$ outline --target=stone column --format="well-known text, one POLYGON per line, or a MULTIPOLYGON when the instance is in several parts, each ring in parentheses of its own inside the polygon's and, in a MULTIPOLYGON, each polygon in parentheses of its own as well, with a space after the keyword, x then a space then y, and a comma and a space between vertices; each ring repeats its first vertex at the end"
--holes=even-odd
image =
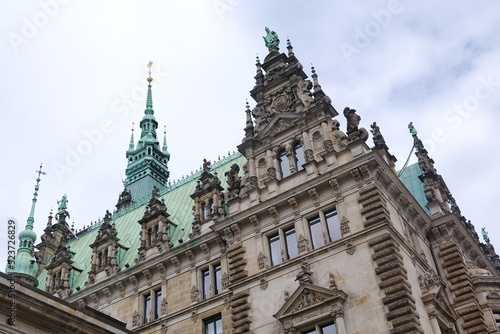
POLYGON ((334 317, 335 321, 335 326, 337 330, 337 334, 347 334, 344 318, 344 313, 342 309, 337 309, 332 312, 332 316, 334 317))
POLYGON ((430 313, 429 312, 429 316, 433 332, 433 334, 442 334, 442 332, 441 332, 437 318, 436 312, 434 311, 430 313))
POLYGON ((308 131, 303 131, 302 134, 303 147, 304 153, 304 157, 306 162, 312 161, 314 158, 313 152, 311 148, 311 144, 308 131))

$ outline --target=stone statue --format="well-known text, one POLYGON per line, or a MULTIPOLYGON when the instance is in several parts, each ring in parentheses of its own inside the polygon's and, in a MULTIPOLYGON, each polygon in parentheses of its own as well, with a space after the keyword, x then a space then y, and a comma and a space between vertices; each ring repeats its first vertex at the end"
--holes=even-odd
POLYGON ((355 109, 351 109, 348 107, 346 107, 343 112, 345 117, 346 117, 347 123, 347 130, 348 134, 349 132, 358 130, 358 126, 360 122, 361 118, 360 116, 356 114, 356 110, 355 109))
POLYGON ((66 205, 68 201, 67 199, 67 195, 65 194, 64 194, 59 202, 58 200, 57 202, 59 205, 58 209, 58 213, 56 215, 56 219, 59 219, 59 216, 62 215, 69 218, 70 216, 68 211, 67 210, 67 205, 66 205))
POLYGON ((410 132, 413 136, 416 135, 417 135, 417 131, 413 125, 411 121, 408 126, 408 128, 410 132))
POLYGON ((380 129, 377 125, 375 121, 370 127, 371 127, 371 130, 370 130, 373 136, 373 141, 375 146, 382 145, 386 144, 385 143, 385 140, 380 131, 380 129))
POLYGON ((233 164, 230 168, 230 170, 224 173, 227 179, 227 183, 229 187, 229 189, 238 189, 238 191, 239 191, 241 183, 241 179, 238 174, 240 170, 239 166, 237 164, 233 164))
POLYGON ((301 268, 295 280, 297 281, 298 280, 300 284, 306 283, 313 284, 312 280, 311 279, 312 272, 310 270, 310 266, 307 262, 303 262, 301 266, 301 268))
POLYGON ((267 34, 266 36, 263 36, 265 43, 266 47, 270 48, 273 47, 279 48, 279 42, 280 42, 277 34, 275 33, 277 32, 272 31, 267 27, 265 27, 265 30, 267 34))
POLYGON ((483 236, 483 240, 487 243, 490 243, 490 240, 488 234, 485 229, 484 226, 481 230, 483 236))
POLYGON ((210 168, 211 162, 206 160, 207 159, 203 159, 203 172, 209 172, 210 170, 210 168))

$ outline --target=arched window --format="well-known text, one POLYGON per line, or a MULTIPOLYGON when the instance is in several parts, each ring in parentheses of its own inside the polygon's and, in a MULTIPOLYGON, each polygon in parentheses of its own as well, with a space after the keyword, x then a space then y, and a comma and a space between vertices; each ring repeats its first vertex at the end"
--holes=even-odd
POLYGON ((282 179, 290 175, 290 171, 289 160, 286 155, 286 152, 283 148, 282 150, 278 152, 278 158, 280 169, 281 177, 282 179))
POLYGON ((303 169, 303 163, 304 165, 306 161, 305 160, 304 152, 302 146, 303 145, 299 142, 293 146, 293 150, 295 162, 296 171, 299 171, 303 169))

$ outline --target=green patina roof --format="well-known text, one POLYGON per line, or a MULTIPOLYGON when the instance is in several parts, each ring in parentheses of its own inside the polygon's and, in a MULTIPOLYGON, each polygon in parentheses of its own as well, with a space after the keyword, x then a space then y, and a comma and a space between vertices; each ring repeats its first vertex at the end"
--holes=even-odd
POLYGON ((418 177, 423 173, 417 162, 405 168, 399 178, 424 210, 425 210, 428 215, 430 215, 430 213, 426 206, 427 202, 424 191, 424 185, 418 177))
MULTIPOLYGON (((201 170, 161 190, 159 196, 165 200, 170 220, 178 226, 171 233, 170 237, 175 247, 180 239, 187 240, 193 220, 192 211, 193 201, 190 195, 194 193, 197 181, 201 174, 201 170)), ((120 268, 124 269, 126 264, 134 266, 140 244, 139 234, 141 227, 138 222, 143 216, 145 207, 151 198, 143 198, 138 202, 114 214, 112 221, 115 225, 117 232, 117 236, 120 240, 119 244, 128 249, 120 249, 117 253, 117 258, 120 268)), ((74 261, 73 266, 82 272, 73 271, 70 281, 70 286, 73 291, 78 287, 83 288, 88 278, 88 273, 91 268, 91 259, 92 249, 88 246, 95 241, 101 222, 92 226, 91 230, 78 236, 78 239, 72 239, 68 243, 74 255, 71 259, 74 261)), ((247 160, 238 152, 221 160, 214 162, 211 167, 211 172, 216 174, 225 186, 224 174, 235 163, 242 166, 247 160)), ((45 290, 46 270, 44 269, 38 277, 38 288, 45 290)))

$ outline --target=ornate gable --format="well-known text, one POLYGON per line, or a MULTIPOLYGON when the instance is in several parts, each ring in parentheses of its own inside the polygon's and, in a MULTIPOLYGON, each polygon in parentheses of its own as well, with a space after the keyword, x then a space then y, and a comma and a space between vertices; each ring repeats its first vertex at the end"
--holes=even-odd
POLYGON ((303 117, 303 113, 280 113, 279 115, 275 115, 271 120, 258 135, 259 138, 264 138, 268 136, 275 136, 288 130, 296 129, 298 121, 303 117))
POLYGON ((335 313, 343 311, 343 303, 347 298, 347 294, 341 290, 334 290, 303 282, 274 316, 274 317, 282 322, 285 329, 300 326, 307 323, 313 322, 319 319, 332 316, 335 313))

